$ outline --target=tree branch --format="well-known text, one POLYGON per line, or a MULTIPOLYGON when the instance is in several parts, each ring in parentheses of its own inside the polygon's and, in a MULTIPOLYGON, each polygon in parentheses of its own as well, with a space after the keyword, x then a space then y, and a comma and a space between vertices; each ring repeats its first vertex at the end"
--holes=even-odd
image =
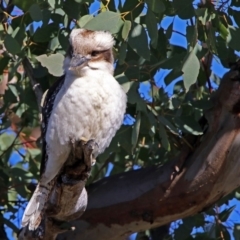
POLYGON ((50 195, 46 208, 45 218, 40 227, 34 232, 30 232, 27 227, 22 229, 19 235, 19 240, 31 240, 35 239, 54 240, 59 233, 65 232, 74 229, 70 224, 66 224, 66 221, 74 220, 80 217, 86 209, 88 197, 85 187, 86 182, 90 174, 91 167, 94 160, 92 157, 92 153, 97 144, 92 140, 85 142, 81 140, 73 143, 72 150, 65 165, 64 166, 59 176, 57 176, 56 183, 50 195))
POLYGON ((34 77, 33 70, 33 68, 30 62, 27 57, 25 57, 22 62, 23 66, 24 69, 26 74, 29 79, 32 86, 32 88, 35 94, 38 106, 39 112, 40 113, 42 112, 41 103, 42 98, 43 94, 43 93, 42 89, 40 85, 36 80, 34 77))
MULTIPOLYGON (((178 161, 178 157, 163 166, 154 166, 134 171, 124 173, 105 178, 91 185, 88 189, 89 197, 89 201, 87 210, 79 220, 72 222, 76 229, 76 231, 65 233, 58 239, 95 239, 102 240, 123 239, 132 233, 164 225, 177 219, 183 218, 200 212, 212 205, 218 200, 231 192, 239 186, 240 162, 239 156, 240 152, 240 83, 239 62, 235 69, 226 74, 222 80, 219 88, 212 98, 214 107, 205 112, 205 118, 207 119, 209 127, 205 135, 198 138, 198 142, 193 152, 186 156, 182 170, 173 178, 171 178, 174 167, 178 161)), ((179 157, 181 157, 185 154, 180 153, 179 157)))

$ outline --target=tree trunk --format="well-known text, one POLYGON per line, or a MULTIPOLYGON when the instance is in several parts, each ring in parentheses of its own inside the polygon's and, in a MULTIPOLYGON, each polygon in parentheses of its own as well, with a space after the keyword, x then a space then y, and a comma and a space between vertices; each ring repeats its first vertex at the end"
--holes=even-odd
POLYGON ((193 137, 191 136, 187 139, 194 149, 193 151, 187 146, 184 147, 178 157, 177 157, 163 166, 153 166, 138 170, 123 173, 103 179, 93 184, 87 189, 89 197, 87 210, 81 218, 71 223, 76 227, 75 231, 65 233, 59 236, 59 239, 103 240, 124 239, 132 233, 164 225, 177 219, 183 218, 197 213, 202 211, 210 206, 218 200, 231 192, 239 186, 240 166, 240 117, 240 89, 238 65, 224 76, 219 88, 212 98, 213 107, 204 113, 208 123, 208 128, 205 134, 199 137, 193 137), (180 162, 182 167, 179 172, 174 171, 180 162))

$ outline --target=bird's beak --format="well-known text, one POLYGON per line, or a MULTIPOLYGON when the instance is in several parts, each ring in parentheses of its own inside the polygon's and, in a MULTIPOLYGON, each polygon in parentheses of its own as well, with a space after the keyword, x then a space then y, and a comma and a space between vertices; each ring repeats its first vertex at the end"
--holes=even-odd
POLYGON ((83 56, 79 55, 75 55, 74 57, 73 55, 70 63, 70 69, 73 69, 82 65, 88 61, 89 61, 89 59, 83 56))

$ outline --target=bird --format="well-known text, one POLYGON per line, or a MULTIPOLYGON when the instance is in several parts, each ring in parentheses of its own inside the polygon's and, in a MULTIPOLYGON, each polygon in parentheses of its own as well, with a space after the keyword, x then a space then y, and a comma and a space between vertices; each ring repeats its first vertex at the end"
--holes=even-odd
POLYGON ((28 226, 29 230, 33 231, 38 228, 43 218, 44 210, 56 178, 60 172, 70 153, 71 149, 70 141, 77 141, 80 139, 94 139, 98 147, 94 148, 93 157, 95 158, 105 150, 108 146, 123 122, 126 109, 127 97, 121 86, 113 76, 114 68, 113 48, 114 42, 113 36, 108 31, 94 31, 81 28, 79 29, 73 29, 70 34, 69 41, 70 45, 65 57, 63 64, 64 75, 50 87, 45 98, 42 111, 42 159, 40 171, 40 179, 34 192, 24 212, 21 223, 22 227, 28 226))

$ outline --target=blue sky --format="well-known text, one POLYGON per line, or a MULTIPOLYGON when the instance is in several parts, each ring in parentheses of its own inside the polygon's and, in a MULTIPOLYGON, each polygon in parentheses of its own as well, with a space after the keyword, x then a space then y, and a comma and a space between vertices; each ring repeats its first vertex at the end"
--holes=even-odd
MULTIPOLYGON (((174 29, 183 34, 183 35, 177 33, 173 33, 169 43, 187 48, 187 43, 185 37, 183 36, 186 32, 187 21, 181 19, 177 17, 173 18, 174 17, 165 17, 161 24, 161 28, 167 29, 169 25, 173 22, 174 29)), ((165 85, 164 80, 165 76, 168 74, 169 70, 161 70, 157 72, 154 78, 158 86, 164 88, 165 91, 171 96, 173 89, 173 87, 176 82, 181 80, 181 77, 177 79, 172 83, 167 86, 165 85)), ((229 223, 234 222, 240 222, 239 217, 240 210, 240 206, 239 201, 235 200, 231 200, 229 206, 236 205, 236 208, 230 216, 229 223)), ((220 65, 216 58, 213 60, 212 69, 217 76, 222 77, 224 73, 229 70, 220 65)), ((9 163, 12 165, 16 164, 20 160, 21 156, 17 153, 13 153, 13 154, 9 160, 9 163)), ((20 227, 20 223, 21 217, 23 213, 23 209, 20 209, 16 215, 16 219, 12 222, 18 227, 20 227)), ((150 85, 145 84, 140 87, 139 91, 141 94, 146 96, 148 93, 150 85)), ((99 7, 100 3, 99 1, 95 1, 90 8, 91 13, 94 13, 99 7)), ((10 229, 7 229, 8 239, 14 239, 12 233, 10 229)), ((134 234, 129 237, 129 240, 135 240, 137 234, 134 234)), ((35 23, 33 27, 36 31, 36 29, 41 23, 35 23)), ((109 176, 112 166, 110 163, 107 173, 109 176)), ((19 10, 15 9, 15 13, 20 14, 19 10)), ((4 214, 8 218, 11 214, 4 214)), ((222 209, 226 208, 226 206, 222 206, 222 209)), ((118 4, 118 0, 114 1, 118 4)))

